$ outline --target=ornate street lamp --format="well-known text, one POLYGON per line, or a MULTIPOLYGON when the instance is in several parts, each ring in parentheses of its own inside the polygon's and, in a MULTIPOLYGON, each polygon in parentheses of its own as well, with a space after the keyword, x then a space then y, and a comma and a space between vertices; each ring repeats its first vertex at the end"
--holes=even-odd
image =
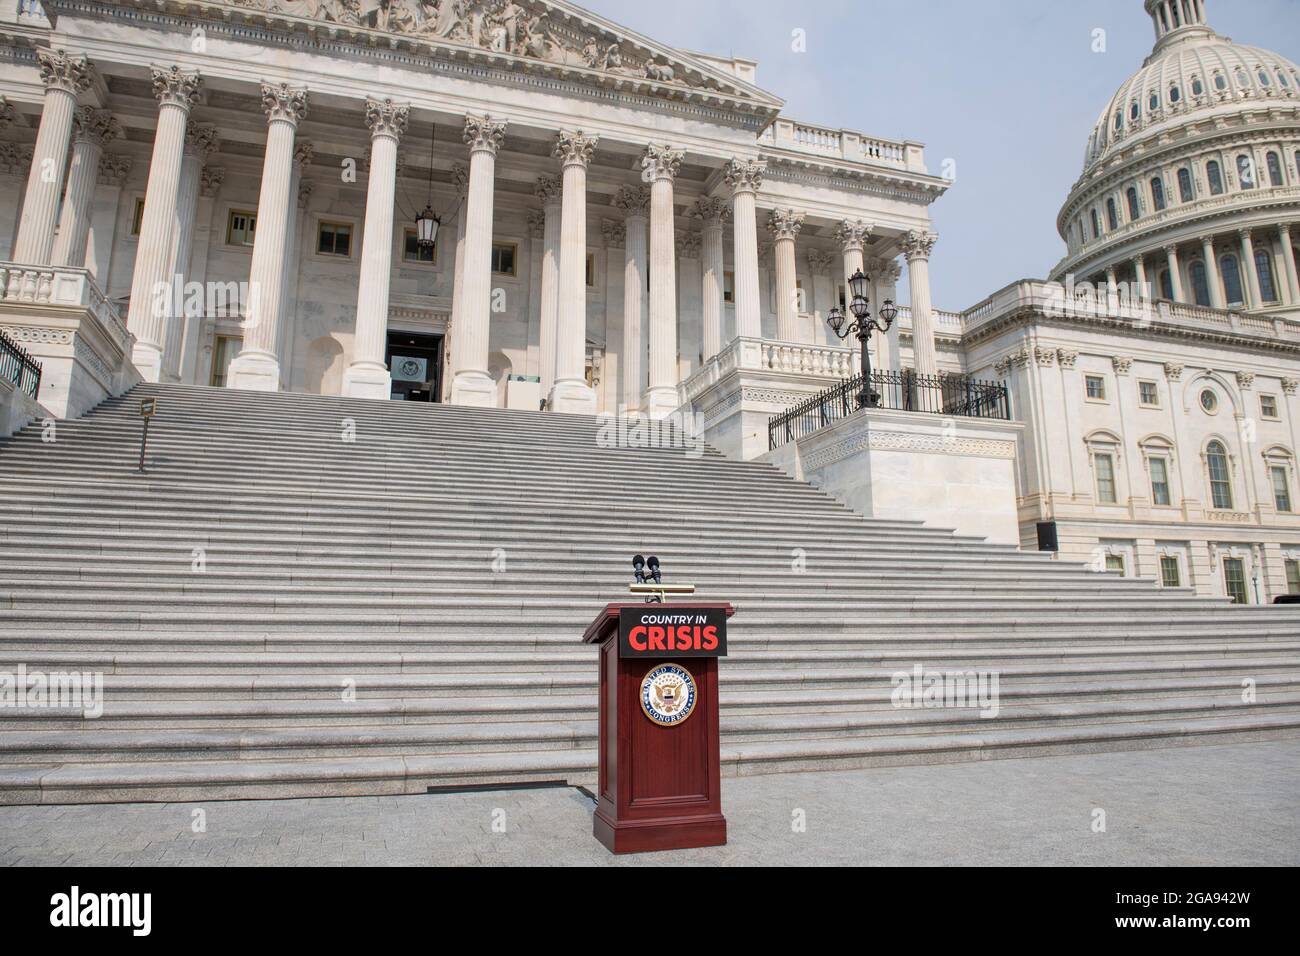
POLYGON ((892 300, 885 300, 880 310, 878 320, 871 316, 867 291, 870 279, 859 269, 847 280, 851 297, 848 308, 856 320, 845 329, 845 316, 838 306, 832 308, 828 314, 827 320, 833 332, 842 340, 855 333, 861 347, 862 388, 857 397, 859 408, 879 406, 879 394, 871 390, 871 373, 868 347, 871 331, 887 332, 898 313, 892 300))
POLYGON ((431 132, 431 153, 428 186, 428 195, 425 208, 415 219, 417 247, 424 250, 432 250, 435 245, 438 231, 441 224, 440 218, 434 211, 432 207, 433 164, 434 142, 436 134, 436 124, 431 132))

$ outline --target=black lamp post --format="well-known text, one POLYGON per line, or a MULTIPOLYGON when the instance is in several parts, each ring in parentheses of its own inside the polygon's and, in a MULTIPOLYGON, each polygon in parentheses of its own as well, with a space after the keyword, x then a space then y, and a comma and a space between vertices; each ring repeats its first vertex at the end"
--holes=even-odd
POLYGON ((867 293, 869 278, 860 268, 847 280, 851 297, 848 307, 855 320, 848 327, 844 327, 845 316, 838 306, 832 308, 828 314, 827 320, 833 332, 842 340, 855 333, 861 347, 862 388, 858 396, 858 408, 875 407, 879 405, 879 395, 871 390, 871 373, 868 346, 871 331, 887 332, 898 312, 891 300, 885 300, 879 312, 878 320, 871 316, 867 293))
POLYGON ((428 196, 425 208, 415 219, 417 247, 423 250, 432 250, 436 243, 437 234, 442 221, 432 208, 433 158, 434 140, 436 136, 436 125, 431 134, 431 153, 428 188, 428 196))

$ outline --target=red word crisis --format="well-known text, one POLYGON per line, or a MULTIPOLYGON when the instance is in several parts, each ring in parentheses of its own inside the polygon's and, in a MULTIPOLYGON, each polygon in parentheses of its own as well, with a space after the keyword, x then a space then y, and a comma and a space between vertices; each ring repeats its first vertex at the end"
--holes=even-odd
POLYGON ((632 649, 638 652, 709 651, 717 649, 718 645, 717 627, 713 625, 681 625, 677 626, 637 625, 629 633, 628 640, 632 649))

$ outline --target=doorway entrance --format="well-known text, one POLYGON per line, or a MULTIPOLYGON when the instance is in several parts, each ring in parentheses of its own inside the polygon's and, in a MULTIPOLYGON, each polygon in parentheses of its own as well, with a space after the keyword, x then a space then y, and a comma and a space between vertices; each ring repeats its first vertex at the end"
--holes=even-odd
POLYGON ((439 402, 441 398, 443 336, 390 330, 387 339, 386 359, 391 375, 391 400, 439 402))

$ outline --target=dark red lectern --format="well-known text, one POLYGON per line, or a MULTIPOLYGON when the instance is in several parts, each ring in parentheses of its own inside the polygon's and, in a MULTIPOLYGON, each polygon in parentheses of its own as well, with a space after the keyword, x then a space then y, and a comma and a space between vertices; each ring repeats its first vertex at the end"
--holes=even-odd
POLYGON ((582 641, 599 645, 599 775, 593 833, 611 852, 620 853, 722 845, 726 843, 726 821, 721 811, 718 689, 717 678, 718 657, 726 654, 726 620, 735 612, 729 603, 675 603, 671 604, 609 603, 586 629, 582 641))

